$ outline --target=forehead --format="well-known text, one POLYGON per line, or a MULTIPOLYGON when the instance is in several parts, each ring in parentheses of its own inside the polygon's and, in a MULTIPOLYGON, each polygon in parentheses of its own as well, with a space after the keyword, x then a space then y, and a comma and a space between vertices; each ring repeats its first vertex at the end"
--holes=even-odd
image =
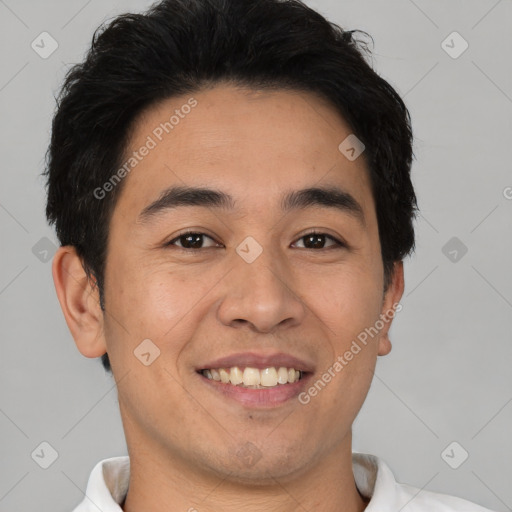
POLYGON ((238 206, 270 206, 271 198, 281 199, 281 191, 324 185, 339 186, 348 191, 367 209, 373 206, 369 178, 363 154, 351 162, 340 150, 338 145, 352 133, 350 127, 328 102, 311 93, 284 90, 262 91, 243 89, 229 85, 219 85, 214 88, 187 95, 167 99, 145 111, 136 121, 124 158, 125 163, 138 152, 136 165, 127 172, 119 204, 126 214, 139 212, 172 185, 209 186, 224 190, 243 202, 236 201, 238 206))

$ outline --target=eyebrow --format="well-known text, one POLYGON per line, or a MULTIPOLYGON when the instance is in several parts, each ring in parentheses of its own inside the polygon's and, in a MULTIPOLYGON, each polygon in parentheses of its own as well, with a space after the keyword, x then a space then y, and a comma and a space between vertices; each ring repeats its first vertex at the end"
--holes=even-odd
MULTIPOLYGON (((146 223, 170 210, 180 207, 200 207, 220 209, 228 211, 237 210, 236 202, 232 196, 222 191, 204 187, 182 186, 174 186, 163 191, 159 198, 144 208, 138 216, 138 223, 146 223)), ((280 205, 283 212, 287 213, 294 210, 316 207, 323 207, 340 211, 355 218, 362 226, 366 225, 363 208, 350 193, 336 186, 313 187, 286 192, 282 198, 280 205)))

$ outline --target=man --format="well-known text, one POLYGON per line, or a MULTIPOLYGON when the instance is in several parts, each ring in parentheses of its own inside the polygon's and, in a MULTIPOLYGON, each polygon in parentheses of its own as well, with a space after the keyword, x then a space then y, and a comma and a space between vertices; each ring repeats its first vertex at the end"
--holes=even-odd
POLYGON ((129 456, 102 460, 92 471, 84 500, 74 511, 296 511, 486 511, 463 499, 431 493, 397 483, 385 462, 372 455, 351 453, 351 427, 368 393, 377 357, 391 352, 389 330, 404 289, 403 260, 414 248, 413 221, 417 204, 411 181, 412 135, 408 110, 394 90, 367 65, 353 32, 344 31, 296 0, 170 0, 159 3, 144 15, 122 15, 96 34, 88 57, 67 75, 53 124, 48 159, 48 220, 55 225, 62 246, 54 257, 53 275, 60 304, 79 351, 87 357, 100 357, 115 377, 129 456))

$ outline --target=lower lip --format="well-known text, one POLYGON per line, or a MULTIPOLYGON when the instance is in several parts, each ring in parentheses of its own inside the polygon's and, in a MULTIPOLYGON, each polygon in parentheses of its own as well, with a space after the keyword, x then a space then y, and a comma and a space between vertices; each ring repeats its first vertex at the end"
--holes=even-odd
POLYGON ((222 394, 226 397, 237 401, 243 405, 251 407, 264 408, 275 407, 281 405, 298 396, 306 386, 311 374, 304 374, 300 380, 293 383, 279 385, 265 389, 255 389, 232 385, 209 379, 202 374, 198 374, 205 384, 210 386, 214 390, 222 394))

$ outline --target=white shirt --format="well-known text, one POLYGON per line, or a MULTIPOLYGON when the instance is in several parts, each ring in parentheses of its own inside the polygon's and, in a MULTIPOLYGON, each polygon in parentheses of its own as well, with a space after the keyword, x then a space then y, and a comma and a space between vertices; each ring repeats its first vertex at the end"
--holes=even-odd
MULTIPOLYGON (((443 494, 422 490, 418 488, 396 482, 393 474, 384 461, 376 456, 353 452, 352 457, 354 478, 359 491, 363 496, 371 499, 364 512, 493 512, 488 509, 463 499, 443 494)), ((130 473, 130 464, 128 455, 101 460, 93 469, 88 480, 85 498, 72 512, 122 512, 120 505, 123 501, 127 492, 130 473)))

